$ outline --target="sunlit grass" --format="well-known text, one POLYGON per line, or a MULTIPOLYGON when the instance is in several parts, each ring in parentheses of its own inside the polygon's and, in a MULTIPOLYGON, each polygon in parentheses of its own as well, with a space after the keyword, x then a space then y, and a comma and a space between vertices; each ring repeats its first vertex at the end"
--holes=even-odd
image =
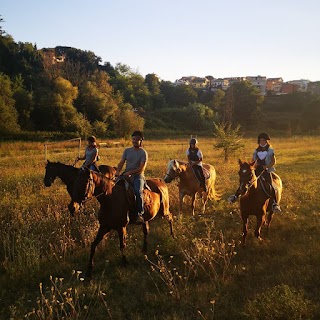
MULTIPOLYGON (((113 232, 99 245, 95 258, 94 280, 89 283, 84 280, 81 272, 86 269, 90 245, 99 226, 95 215, 98 205, 96 200, 89 201, 79 217, 71 218, 67 209, 69 198, 64 184, 58 178, 50 188, 45 188, 43 182, 45 167, 44 146, 40 143, 9 142, 0 144, 0 284, 0 318, 7 319, 130 319, 245 319, 267 318, 266 313, 281 318, 285 309, 292 319, 302 318, 319 319, 320 271, 319 241, 320 237, 320 212, 318 201, 320 174, 320 137, 282 137, 271 139, 277 155, 277 172, 283 180, 284 190, 281 205, 283 213, 274 216, 268 238, 262 229, 263 242, 259 244, 253 236, 255 217, 250 218, 247 249, 243 249, 239 244, 242 230, 238 204, 229 205, 225 199, 238 188, 237 158, 250 160, 256 144, 256 138, 244 139, 245 148, 227 163, 223 162, 222 151, 215 148, 215 139, 199 137, 199 146, 204 154, 205 161, 215 166, 217 173, 217 188, 223 195, 219 202, 209 202, 206 214, 199 215, 199 203, 194 218, 187 198, 182 217, 178 216, 178 190, 176 182, 168 184, 171 208, 174 215, 176 239, 171 238, 167 221, 157 218, 150 225, 149 252, 146 258, 141 251, 143 235, 140 227, 129 226, 126 254, 130 264, 126 269, 120 266, 121 258, 117 234, 113 232)), ((149 160, 146 177, 163 177, 170 159, 184 160, 188 139, 145 140, 144 145, 149 154, 149 160)), ((78 153, 77 144, 57 144, 47 149, 47 159, 72 164, 78 153)), ((117 165, 125 146, 131 144, 121 140, 118 148, 109 140, 100 147, 101 164, 117 165)))

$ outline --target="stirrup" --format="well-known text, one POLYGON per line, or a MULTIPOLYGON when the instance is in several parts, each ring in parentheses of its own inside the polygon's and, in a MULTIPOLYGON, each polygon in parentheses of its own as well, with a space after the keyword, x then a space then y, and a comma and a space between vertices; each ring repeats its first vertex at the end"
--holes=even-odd
POLYGON ((228 198, 228 202, 231 203, 235 203, 238 197, 236 195, 232 195, 228 198))
POLYGON ((274 202, 276 203, 273 203, 272 208, 273 213, 280 213, 281 211, 281 209, 278 203, 274 202))

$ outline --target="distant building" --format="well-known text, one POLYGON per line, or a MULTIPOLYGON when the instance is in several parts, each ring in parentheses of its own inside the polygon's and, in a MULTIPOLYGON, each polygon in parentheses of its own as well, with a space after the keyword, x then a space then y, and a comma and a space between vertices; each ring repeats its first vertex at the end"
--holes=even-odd
POLYGON ((266 93, 266 86, 267 78, 265 76, 261 76, 259 75, 257 76, 247 76, 246 79, 248 81, 254 86, 259 89, 262 95, 265 95, 266 93))
POLYGON ((229 80, 225 78, 223 79, 224 78, 220 78, 212 80, 212 86, 211 90, 214 91, 218 89, 223 90, 227 90, 227 89, 229 86, 229 80))
POLYGON ((205 88, 209 86, 210 82, 207 78, 196 77, 191 81, 191 85, 195 88, 205 88))
POLYGON ((282 78, 268 78, 266 82, 266 88, 267 92, 270 91, 274 92, 276 94, 280 93, 282 88, 283 80, 282 78))
POLYGON ((308 87, 308 82, 309 84, 310 80, 301 79, 299 80, 292 80, 288 81, 288 83, 298 85, 299 87, 299 91, 302 92, 306 92, 308 87))
POLYGON ((230 86, 235 83, 244 81, 247 79, 244 77, 228 77, 223 79, 228 80, 229 86, 230 86))
POLYGON ((283 83, 281 88, 281 92, 278 94, 291 94, 299 91, 299 86, 297 84, 293 84, 288 82, 284 83, 283 83))

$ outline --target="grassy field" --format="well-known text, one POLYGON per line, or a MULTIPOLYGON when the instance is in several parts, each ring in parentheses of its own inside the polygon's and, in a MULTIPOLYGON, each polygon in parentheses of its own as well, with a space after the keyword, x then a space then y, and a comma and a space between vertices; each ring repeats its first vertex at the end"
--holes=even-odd
MULTIPOLYGON (((255 218, 251 216, 246 248, 240 247, 241 225, 238 204, 230 205, 225 199, 238 188, 238 157, 249 160, 256 145, 256 138, 244 139, 245 148, 226 164, 221 151, 214 148, 215 141, 210 138, 198 138, 207 163, 214 165, 217 171, 217 187, 223 198, 218 202, 209 202, 205 215, 191 216, 188 198, 182 218, 178 216, 178 197, 176 181, 169 184, 171 210, 175 217, 174 226, 177 239, 171 239, 167 221, 156 218, 150 225, 149 252, 146 257, 141 251, 143 238, 141 227, 129 226, 126 252, 129 264, 126 268, 122 267, 117 235, 113 233, 99 245, 95 258, 94 279, 89 282, 82 277, 87 264, 90 244, 98 227, 95 212, 98 206, 96 200, 89 201, 79 218, 70 218, 67 208, 69 197, 63 184, 58 178, 52 187, 45 188, 43 182, 45 168, 44 149, 42 143, 1 143, 0 151, 0 319, 175 319, 320 319, 320 212, 318 199, 320 192, 320 137, 275 137, 272 141, 277 153, 277 172, 283 180, 284 190, 281 205, 283 212, 274 216, 268 238, 262 230, 263 243, 259 243, 253 236, 255 218)), ((147 177, 163 177, 169 159, 185 160, 188 137, 184 140, 145 141, 145 147, 149 154, 149 161, 146 173, 147 177)), ((75 144, 59 144, 48 147, 47 156, 49 160, 72 164, 78 153, 75 144)), ((100 147, 101 164, 117 165, 126 142, 122 141, 117 148, 100 147)))

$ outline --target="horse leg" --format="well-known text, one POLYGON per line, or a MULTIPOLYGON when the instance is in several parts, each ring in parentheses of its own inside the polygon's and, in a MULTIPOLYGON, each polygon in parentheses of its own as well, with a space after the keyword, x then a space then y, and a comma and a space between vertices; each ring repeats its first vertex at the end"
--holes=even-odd
POLYGON ((268 237, 269 230, 273 215, 272 209, 270 209, 272 210, 267 213, 266 225, 267 229, 266 227, 266 233, 268 237))
POLYGON ((179 192, 179 214, 181 218, 182 213, 182 209, 183 203, 184 194, 181 192, 179 192))
POLYGON ((92 271, 94 266, 93 259, 95 252, 96 248, 98 245, 102 240, 105 234, 106 234, 112 229, 109 227, 104 226, 100 226, 97 234, 95 239, 94 240, 91 245, 90 255, 89 262, 86 274, 86 277, 91 277, 92 275, 92 271))
POLYGON ((169 223, 170 228, 170 232, 171 236, 175 239, 175 237, 173 229, 173 218, 171 213, 165 217, 167 218, 167 219, 169 223))
POLYGON ((248 231, 248 215, 241 214, 242 218, 243 225, 242 240, 242 245, 245 246, 247 233, 248 231))
POLYGON ((145 222, 142 227, 143 229, 144 236, 143 249, 142 248, 143 253, 147 253, 147 239, 149 232, 149 225, 148 221, 145 221, 145 222))
POLYGON ((206 205, 208 198, 208 194, 207 192, 203 192, 202 195, 202 214, 206 213, 205 212, 206 205))
POLYGON ((261 231, 261 227, 264 221, 264 215, 262 214, 256 216, 256 222, 257 220, 256 228, 254 232, 255 237, 260 241, 262 240, 261 235, 260 237, 261 231))
POLYGON ((120 243, 120 249, 122 256, 122 262, 124 266, 127 265, 127 260, 125 254, 124 255, 124 250, 126 246, 126 242, 127 232, 126 227, 122 227, 122 228, 118 230, 119 239, 120 243))
POLYGON ((194 194, 192 195, 191 204, 192 216, 196 215, 195 214, 195 202, 196 194, 194 194))
POLYGON ((71 201, 68 205, 68 208, 70 213, 73 218, 76 212, 77 214, 79 210, 79 204, 75 202, 74 203, 71 199, 71 201))

